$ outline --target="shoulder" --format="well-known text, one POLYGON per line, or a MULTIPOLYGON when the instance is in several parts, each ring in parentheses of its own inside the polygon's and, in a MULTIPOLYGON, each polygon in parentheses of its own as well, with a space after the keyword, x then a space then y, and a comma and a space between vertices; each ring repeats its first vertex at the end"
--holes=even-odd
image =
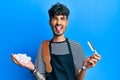
POLYGON ((68 39, 71 46, 73 59, 75 67, 75 70, 81 69, 84 61, 84 52, 82 48, 82 47, 78 41, 68 39))
POLYGON ((73 54, 77 55, 81 55, 84 54, 83 48, 82 47, 79 42, 72 40, 69 39, 69 42, 71 46, 71 48, 73 52, 73 54))
POLYGON ((81 46, 80 42, 74 40, 68 39, 68 40, 72 46, 77 46, 81 47, 81 46))

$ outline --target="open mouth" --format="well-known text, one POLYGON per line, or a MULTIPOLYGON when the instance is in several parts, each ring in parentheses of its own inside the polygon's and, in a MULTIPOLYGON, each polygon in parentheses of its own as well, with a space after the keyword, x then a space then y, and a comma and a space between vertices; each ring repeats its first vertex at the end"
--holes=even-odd
POLYGON ((55 26, 57 32, 60 32, 62 30, 63 26, 61 25, 57 25, 59 26, 55 26))

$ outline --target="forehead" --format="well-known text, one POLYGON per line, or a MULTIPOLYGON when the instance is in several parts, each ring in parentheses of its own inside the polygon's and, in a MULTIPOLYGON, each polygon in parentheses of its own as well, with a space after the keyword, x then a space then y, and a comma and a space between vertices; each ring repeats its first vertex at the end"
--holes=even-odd
POLYGON ((65 15, 54 15, 53 18, 56 17, 57 18, 61 18, 62 17, 67 18, 67 16, 65 15))

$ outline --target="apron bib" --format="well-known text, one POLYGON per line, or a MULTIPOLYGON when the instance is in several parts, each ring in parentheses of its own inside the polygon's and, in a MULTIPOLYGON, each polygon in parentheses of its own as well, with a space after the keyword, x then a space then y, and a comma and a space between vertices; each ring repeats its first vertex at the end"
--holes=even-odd
POLYGON ((76 80, 75 74, 75 70, 73 61, 72 52, 69 41, 68 40, 67 38, 66 41, 68 46, 69 52, 69 54, 61 55, 59 55, 51 54, 51 41, 49 46, 50 50, 51 62, 52 68, 52 72, 51 73, 47 73, 46 71, 46 80, 76 80))

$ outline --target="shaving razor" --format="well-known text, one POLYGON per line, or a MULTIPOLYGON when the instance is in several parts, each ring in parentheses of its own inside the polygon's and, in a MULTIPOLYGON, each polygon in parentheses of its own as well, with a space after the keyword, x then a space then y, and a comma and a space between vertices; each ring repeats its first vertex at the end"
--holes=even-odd
POLYGON ((95 53, 97 53, 96 49, 94 47, 90 41, 87 42, 91 50, 95 53))

